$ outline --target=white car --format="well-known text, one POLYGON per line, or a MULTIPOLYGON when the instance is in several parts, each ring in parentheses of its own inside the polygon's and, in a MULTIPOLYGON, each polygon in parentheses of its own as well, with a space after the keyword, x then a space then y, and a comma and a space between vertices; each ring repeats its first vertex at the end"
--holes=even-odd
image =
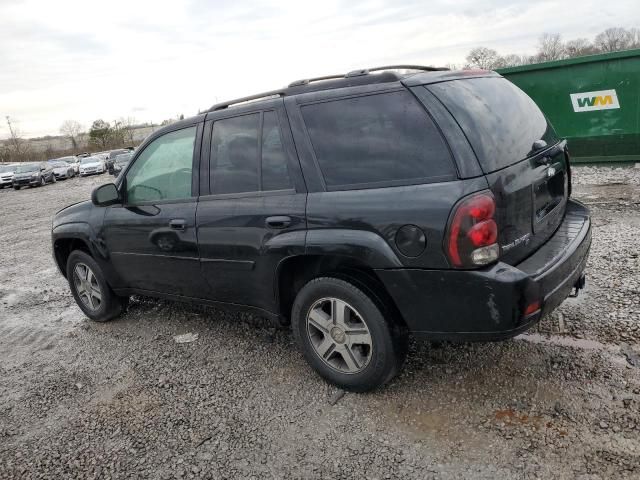
POLYGON ((17 165, 0 165, 0 188, 4 188, 6 186, 12 186, 12 182, 13 178, 17 165))
POLYGON ((97 157, 90 156, 81 159, 79 167, 79 172, 80 176, 84 176, 92 174, 100 174, 104 173, 106 169, 105 164, 103 160, 97 157))
POLYGON ((79 174, 79 169, 80 159, 74 156, 65 156, 67 157, 62 157, 54 160, 57 161, 62 161, 67 163, 72 166, 74 170, 74 174, 79 174))

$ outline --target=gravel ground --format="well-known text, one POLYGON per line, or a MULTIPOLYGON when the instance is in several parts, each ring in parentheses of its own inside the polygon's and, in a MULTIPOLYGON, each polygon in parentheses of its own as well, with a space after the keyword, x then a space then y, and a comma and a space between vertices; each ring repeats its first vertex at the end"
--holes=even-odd
POLYGON ((640 168, 574 168, 574 195, 590 205, 595 220, 586 294, 568 300, 533 331, 509 341, 490 344, 412 345, 404 372, 385 388, 369 394, 344 394, 318 378, 304 362, 287 330, 275 330, 258 319, 245 315, 136 297, 125 317, 107 324, 93 324, 80 313, 50 255, 50 223, 52 215, 66 204, 87 198, 93 187, 107 180, 106 176, 74 179, 37 189, 0 192, 0 478, 419 478, 578 478, 583 479, 640 478, 640 208, 640 168), (175 343, 175 334, 198 334, 192 343, 175 343))

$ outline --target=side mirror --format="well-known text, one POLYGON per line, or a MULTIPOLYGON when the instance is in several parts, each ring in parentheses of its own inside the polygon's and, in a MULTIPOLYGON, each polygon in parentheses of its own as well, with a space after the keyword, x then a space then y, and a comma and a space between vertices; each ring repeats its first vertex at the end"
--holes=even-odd
POLYGON ((109 184, 102 185, 94 189, 91 196, 92 203, 97 206, 107 206, 115 204, 120 203, 120 197, 116 185, 112 183, 107 183, 109 184))

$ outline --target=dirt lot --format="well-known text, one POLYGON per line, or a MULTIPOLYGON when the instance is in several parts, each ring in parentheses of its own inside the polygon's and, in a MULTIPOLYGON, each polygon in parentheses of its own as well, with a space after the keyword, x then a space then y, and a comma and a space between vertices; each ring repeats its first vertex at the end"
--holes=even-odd
POLYGON ((419 478, 578 478, 585 479, 640 478, 640 169, 574 168, 575 196, 590 204, 595 222, 586 294, 570 300, 531 333, 506 342, 491 344, 413 345, 403 374, 387 387, 371 394, 342 394, 314 375, 294 346, 290 331, 273 329, 250 317, 149 299, 135 299, 125 317, 105 325, 90 323, 75 305, 63 277, 59 275, 50 255, 50 217, 64 205, 87 198, 93 186, 108 180, 106 176, 70 180, 37 189, 0 192, 0 478, 419 478), (177 344, 173 336, 190 332, 199 334, 195 343, 177 344))

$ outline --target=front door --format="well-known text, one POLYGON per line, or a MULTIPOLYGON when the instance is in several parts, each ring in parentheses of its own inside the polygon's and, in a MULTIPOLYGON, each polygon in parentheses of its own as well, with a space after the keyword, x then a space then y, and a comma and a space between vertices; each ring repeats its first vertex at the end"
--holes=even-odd
POLYGON ((200 249, 202 271, 211 289, 211 298, 218 301, 248 305, 271 311, 277 311, 274 283, 279 262, 286 257, 303 253, 304 243, 306 195, 304 185, 288 128, 282 128, 286 123, 282 99, 261 104, 261 109, 256 111, 246 107, 243 112, 221 112, 213 115, 213 125, 207 121, 204 146, 210 154, 201 171, 209 177, 202 190, 209 188, 209 195, 201 196, 197 212, 198 238, 200 249))
POLYGON ((198 166, 200 132, 203 127, 199 124, 169 132, 153 140, 132 162, 120 186, 123 197, 123 205, 115 205, 106 209, 102 235, 114 267, 126 288, 184 296, 201 296, 204 282, 200 272, 195 223, 197 203, 197 182, 193 181, 194 165, 198 166))

